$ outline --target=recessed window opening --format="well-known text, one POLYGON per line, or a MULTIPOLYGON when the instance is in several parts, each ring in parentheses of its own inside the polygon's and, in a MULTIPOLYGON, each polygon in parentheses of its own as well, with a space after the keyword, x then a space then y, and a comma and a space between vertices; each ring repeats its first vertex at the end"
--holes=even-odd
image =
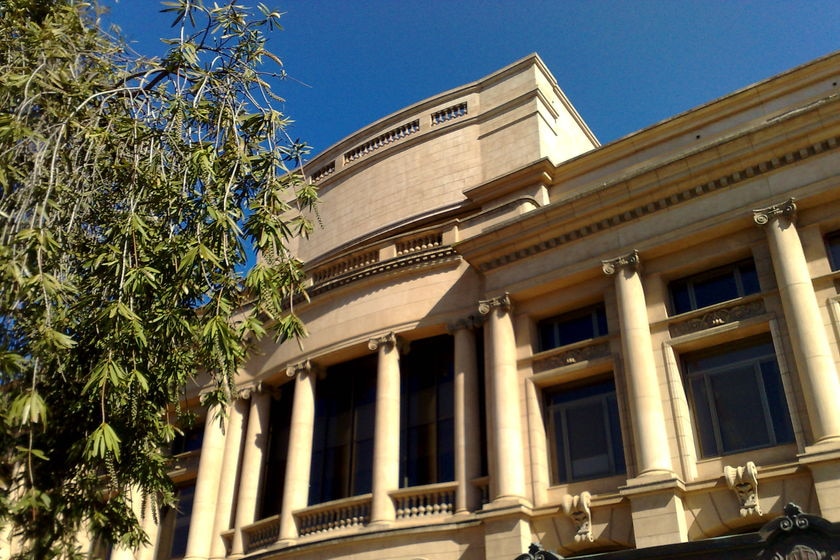
POLYGON ((748 295, 761 292, 756 269, 752 258, 672 281, 669 285, 672 307, 674 314, 679 314, 699 309, 748 295))
POLYGON ((597 337, 607 335, 607 324, 605 308, 603 303, 594 305, 538 321, 539 338, 539 350, 543 351, 597 337))

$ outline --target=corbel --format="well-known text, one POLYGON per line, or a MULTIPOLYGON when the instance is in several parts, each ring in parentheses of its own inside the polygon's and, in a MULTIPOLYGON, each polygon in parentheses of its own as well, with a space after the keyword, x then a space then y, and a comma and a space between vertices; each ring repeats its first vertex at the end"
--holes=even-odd
POLYGON ((742 517, 754 515, 762 516, 758 495, 758 490, 757 469, 753 461, 748 461, 745 466, 734 467, 728 466, 724 467, 724 476, 730 489, 734 491, 739 501, 740 507, 740 513, 742 517))
POLYGON ((590 505, 591 501, 591 496, 589 492, 585 491, 578 495, 565 495, 562 504, 562 508, 565 514, 570 517, 575 525, 576 529, 575 542, 591 542, 595 539, 592 534, 590 505))

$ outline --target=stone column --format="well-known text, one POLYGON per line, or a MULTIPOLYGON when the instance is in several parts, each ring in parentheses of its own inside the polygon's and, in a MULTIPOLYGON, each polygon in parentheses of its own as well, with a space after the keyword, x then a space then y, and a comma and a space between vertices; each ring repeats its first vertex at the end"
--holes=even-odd
POLYGON ((147 500, 143 515, 142 524, 143 529, 146 533, 149 540, 149 544, 145 546, 141 546, 136 555, 137 560, 155 560, 155 554, 157 549, 157 545, 160 527, 158 522, 160 514, 159 511, 155 511, 156 507, 151 500, 147 500))
POLYGON ((400 405, 399 340, 393 332, 380 337, 371 339, 368 346, 372 350, 378 350, 377 379, 375 413, 375 430, 374 434, 371 524, 388 524, 395 520, 395 508, 389 493, 399 488, 400 405))
POLYGON ((241 557, 245 551, 245 544, 242 532, 243 527, 252 524, 256 521, 259 493, 267 450, 270 409, 270 394, 260 388, 251 390, 247 429, 242 460, 235 517, 235 529, 231 553, 231 557, 241 557))
POLYGON ((525 455, 522 436, 521 391, 516 364, 516 348, 514 330, 511 315, 512 308, 510 297, 506 294, 500 297, 479 301, 479 312, 488 317, 485 333, 485 344, 489 351, 490 361, 487 369, 490 399, 488 413, 492 418, 495 459, 491 462, 495 467, 497 472, 491 474, 496 479, 494 501, 512 500, 518 501, 526 498, 524 462, 525 455))
POLYGON ((474 321, 471 316, 468 320, 460 320, 450 327, 454 340, 454 411, 455 477, 457 484, 455 500, 455 513, 468 513, 476 509, 479 504, 479 491, 471 482, 480 475, 480 445, 478 368, 475 344, 474 321))
POLYGON ((226 546, 221 534, 232 528, 234 503, 239 476, 239 466, 246 413, 248 409, 248 401, 237 397, 229 408, 226 430, 224 453, 218 489, 218 498, 211 537, 210 557, 215 559, 224 558, 227 554, 226 546))
POLYGON ((820 313, 804 253, 795 225, 796 213, 796 201, 792 198, 783 203, 753 211, 755 222, 764 227, 768 238, 773 266, 793 347, 794 355, 815 443, 840 442, 840 411, 836 399, 840 392, 840 382, 820 313))
POLYGON ((315 414, 315 380, 318 369, 307 359, 306 361, 287 367, 287 377, 297 377, 292 411, 290 432, 280 524, 279 542, 287 545, 292 544, 299 535, 297 526, 292 512, 307 506, 308 497, 315 414))
POLYGON ((218 413, 220 412, 216 406, 210 408, 207 412, 197 475, 193 507, 190 522, 185 556, 185 560, 205 560, 209 559, 211 540, 208 535, 212 534, 214 518, 217 504, 217 495, 222 465, 225 437, 218 413))
POLYGON ((672 469, 662 401, 656 371, 646 303, 639 268, 640 264, 638 251, 602 262, 603 272, 609 276, 614 276, 618 302, 623 357, 629 393, 629 400, 639 475, 671 473, 672 469))
POLYGON ((685 486, 672 470, 662 398, 657 377, 645 297, 639 271, 640 263, 637 251, 601 263, 605 274, 615 277, 623 357, 639 477, 627 480, 627 485, 619 489, 621 495, 629 498, 637 548, 687 541, 688 536, 684 504, 685 486))

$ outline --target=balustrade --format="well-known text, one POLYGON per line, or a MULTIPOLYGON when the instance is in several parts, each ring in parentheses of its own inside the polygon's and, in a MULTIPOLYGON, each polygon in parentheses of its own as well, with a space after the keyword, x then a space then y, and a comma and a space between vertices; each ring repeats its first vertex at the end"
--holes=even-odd
POLYGON ((294 512, 294 514, 298 521, 299 533, 301 537, 308 535, 322 533, 342 529, 364 525, 368 523, 370 519, 372 496, 369 494, 361 496, 318 505, 294 512))
POLYGON ((453 515, 455 503, 456 482, 401 489, 390 494, 394 500, 396 511, 396 520, 411 519, 442 515, 453 515))

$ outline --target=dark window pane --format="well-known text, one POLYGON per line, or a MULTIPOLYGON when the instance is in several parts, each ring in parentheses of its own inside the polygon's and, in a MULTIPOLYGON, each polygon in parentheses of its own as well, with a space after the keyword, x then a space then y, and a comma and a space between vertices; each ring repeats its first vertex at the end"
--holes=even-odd
POLYGON ((400 450, 400 480, 403 487, 450 481, 454 479, 454 426, 451 420, 454 414, 453 379, 453 367, 454 353, 452 336, 444 335, 412 342, 410 352, 401 358, 401 427, 400 450))
POLYGON ((772 342, 769 336, 763 335, 734 343, 722 345, 712 349, 684 355, 683 360, 697 437, 702 457, 706 457, 726 454, 793 441, 793 434, 772 342))
POLYGON ((577 310, 543 320, 538 323, 540 346, 541 351, 601 336, 607 334, 607 325, 605 309, 603 303, 593 306, 577 310))
POLYGON ((679 314, 713 305, 755 293, 760 291, 756 269, 752 260, 746 260, 710 270, 670 282, 669 287, 673 314, 679 314))
POLYGON ((832 232, 826 236, 826 246, 829 258, 830 264, 832 270, 840 270, 840 231, 836 232, 832 232))
POLYGON ((611 380, 578 387, 550 389, 545 392, 548 419, 549 445, 553 482, 558 483, 607 476, 625 472, 625 463, 614 384, 611 380))

